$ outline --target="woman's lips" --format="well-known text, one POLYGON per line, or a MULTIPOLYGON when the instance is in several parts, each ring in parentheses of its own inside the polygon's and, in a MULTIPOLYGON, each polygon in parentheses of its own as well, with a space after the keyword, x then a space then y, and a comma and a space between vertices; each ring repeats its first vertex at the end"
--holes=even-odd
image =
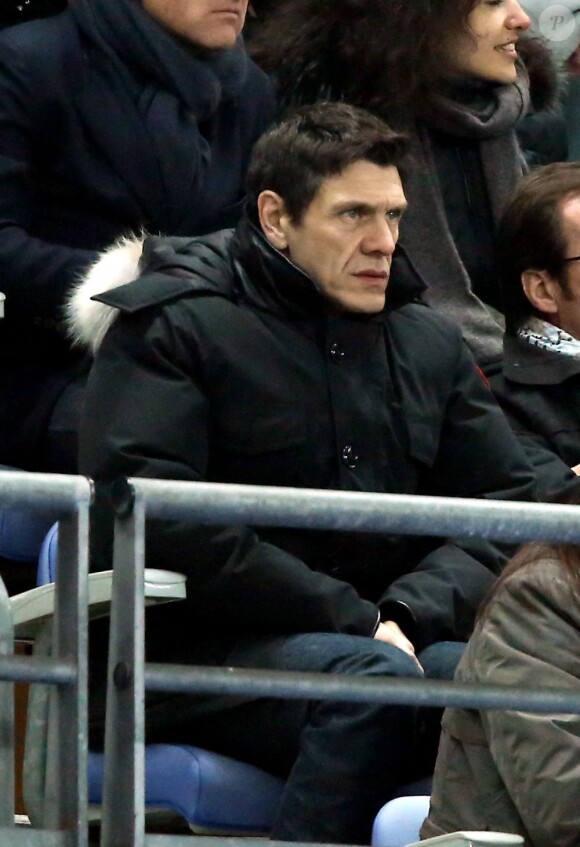
POLYGON ((511 58, 517 57, 516 44, 514 40, 505 44, 496 47, 495 49, 499 52, 501 52, 511 58))

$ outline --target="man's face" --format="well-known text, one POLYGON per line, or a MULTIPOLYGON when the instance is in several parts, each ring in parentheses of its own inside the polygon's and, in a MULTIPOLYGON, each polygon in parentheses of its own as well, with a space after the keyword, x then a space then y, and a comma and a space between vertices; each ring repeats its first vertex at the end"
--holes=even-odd
POLYGON ((321 185, 299 222, 295 222, 285 213, 280 218, 282 241, 275 246, 285 250, 290 260, 310 276, 320 292, 337 312, 375 314, 383 309, 393 253, 398 238, 400 218, 407 205, 397 167, 382 167, 366 161, 359 161, 349 166, 338 175, 327 178, 321 185))
POLYGON ((249 0, 142 0, 145 11, 162 26, 171 33, 207 49, 223 49, 233 46, 243 26, 249 0))
MULTIPOLYGON (((555 287, 554 297, 557 308, 557 314, 554 323, 574 337, 580 340, 580 260, 566 263, 566 286, 559 285, 555 287)), ((580 256, 580 196, 575 196, 565 201, 562 205, 562 216, 563 228, 567 244, 566 257, 580 256)))

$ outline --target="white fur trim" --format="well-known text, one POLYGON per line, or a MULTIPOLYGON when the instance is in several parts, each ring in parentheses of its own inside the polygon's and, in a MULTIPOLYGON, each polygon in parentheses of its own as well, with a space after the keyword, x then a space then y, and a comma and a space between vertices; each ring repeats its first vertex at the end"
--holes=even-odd
POLYGON ((138 238, 124 237, 105 250, 87 272, 84 277, 75 287, 67 299, 65 306, 66 322, 69 334, 74 344, 89 347, 94 355, 100 345, 104 336, 118 314, 117 309, 90 299, 94 296, 109 291, 135 280, 139 274, 139 263, 145 236, 138 238))

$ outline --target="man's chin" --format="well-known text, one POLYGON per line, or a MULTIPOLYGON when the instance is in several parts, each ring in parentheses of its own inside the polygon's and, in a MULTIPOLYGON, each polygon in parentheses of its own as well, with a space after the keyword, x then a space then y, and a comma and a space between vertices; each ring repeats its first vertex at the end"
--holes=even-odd
POLYGON ((385 295, 378 295, 375 297, 370 297, 362 299, 358 299, 351 301, 334 301, 332 311, 335 313, 341 313, 345 315, 368 315, 369 317, 381 313, 384 309, 386 300, 385 295))

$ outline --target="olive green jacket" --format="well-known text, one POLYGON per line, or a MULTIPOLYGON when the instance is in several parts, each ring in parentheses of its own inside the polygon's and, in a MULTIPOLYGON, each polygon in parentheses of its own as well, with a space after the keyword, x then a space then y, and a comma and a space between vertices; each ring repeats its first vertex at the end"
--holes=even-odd
MULTIPOLYGON (((446 709, 429 814, 421 829, 422 839, 457 830, 493 830, 522 834, 527 847, 580 847, 580 715, 446 709)), ((540 687, 567 688, 580 694, 580 599, 560 564, 554 559, 545 559, 524 567, 507 579, 492 602, 484 623, 476 628, 457 671, 456 679, 470 682, 522 685, 533 691, 540 687)))

